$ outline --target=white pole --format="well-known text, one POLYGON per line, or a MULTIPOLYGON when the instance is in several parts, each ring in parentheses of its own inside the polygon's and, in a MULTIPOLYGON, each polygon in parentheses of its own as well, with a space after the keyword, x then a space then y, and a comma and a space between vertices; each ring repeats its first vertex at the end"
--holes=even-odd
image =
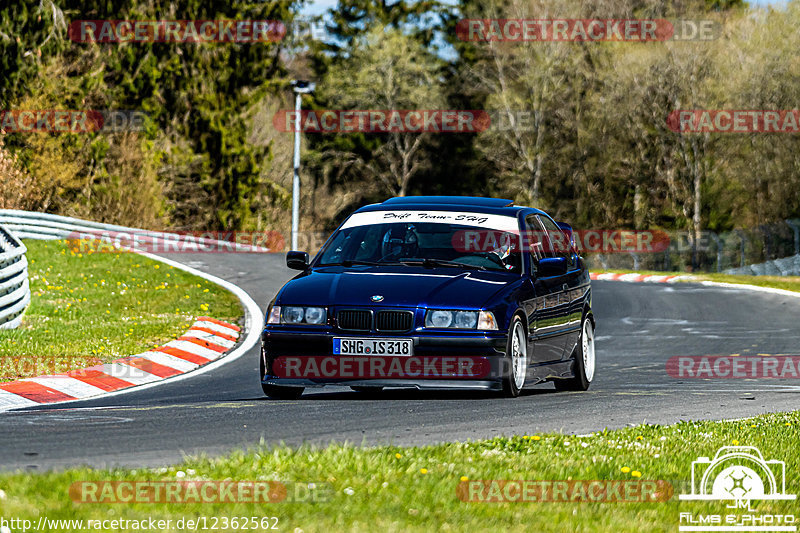
POLYGON ((299 209, 300 193, 300 180, 299 176, 300 158, 300 127, 301 121, 300 117, 301 107, 301 94, 296 92, 295 113, 295 122, 294 159, 294 168, 292 200, 292 219, 291 242, 291 250, 298 250, 299 209))

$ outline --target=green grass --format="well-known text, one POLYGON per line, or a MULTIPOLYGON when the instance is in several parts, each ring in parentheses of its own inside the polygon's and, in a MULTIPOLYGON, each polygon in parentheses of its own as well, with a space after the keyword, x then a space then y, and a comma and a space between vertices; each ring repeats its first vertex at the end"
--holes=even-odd
POLYGON ((744 284, 781 289, 800 292, 800 276, 757 276, 735 275, 716 273, 697 273, 675 272, 653 271, 639 271, 612 269, 604 271, 597 271, 600 273, 635 273, 647 275, 687 275, 692 276, 692 279, 678 280, 686 282, 709 281, 740 284, 744 284))
POLYGON ((710 274, 702 274, 698 275, 698 279, 720 282, 740 284, 744 284, 781 289, 800 292, 800 276, 747 276, 733 275, 712 273, 710 274))
POLYGON ((133 253, 81 253, 76 244, 63 241, 27 241, 32 302, 19 329, 0 332, 0 382, 42 374, 61 372, 140 353, 180 336, 197 316, 206 315, 236 323, 242 315, 241 305, 236 297, 226 290, 201 278, 133 253))
MULTIPOLYGON (((334 445, 324 448, 261 447, 247 453, 239 451, 220 459, 192 458, 177 466, 157 469, 113 470, 74 469, 52 473, 16 473, 0 475, 0 509, 2 516, 35 519, 40 515, 54 518, 166 518, 195 517, 277 516, 279 531, 418 531, 677 531, 679 512, 728 513, 724 503, 678 501, 677 495, 688 490, 692 462, 699 456, 712 457, 721 445, 757 446, 766 459, 785 460, 787 493, 800 493, 800 457, 797 453, 800 412, 765 415, 741 421, 721 422, 685 422, 670 426, 647 425, 581 436, 545 434, 411 448, 389 446, 365 447, 334 445), (177 480, 272 480, 285 483, 293 494, 295 484, 316 483, 316 493, 325 501, 309 502, 200 504, 196 503, 142 504, 73 503, 68 490, 73 482, 102 480, 172 481, 177 480), (644 503, 465 503, 457 497, 456 488, 462 480, 666 480, 674 486, 675 494, 669 501, 644 503)), ((761 512, 796 513, 796 501, 776 502, 759 501, 754 506, 761 512)))

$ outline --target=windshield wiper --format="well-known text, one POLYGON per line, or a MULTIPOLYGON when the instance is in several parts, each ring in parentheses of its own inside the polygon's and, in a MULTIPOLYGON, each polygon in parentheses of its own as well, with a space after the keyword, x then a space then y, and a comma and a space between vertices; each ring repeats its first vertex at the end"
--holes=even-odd
POLYGON ((421 260, 401 260, 397 262, 408 265, 421 265, 428 268, 431 268, 439 266, 447 266, 480 270, 487 270, 486 266, 468 264, 459 262, 446 260, 425 258, 421 260))
POLYGON ((348 259, 340 262, 332 263, 324 263, 317 266, 323 267, 334 266, 342 266, 349 267, 355 265, 361 265, 374 266, 384 264, 379 262, 360 260, 352 260, 348 259))

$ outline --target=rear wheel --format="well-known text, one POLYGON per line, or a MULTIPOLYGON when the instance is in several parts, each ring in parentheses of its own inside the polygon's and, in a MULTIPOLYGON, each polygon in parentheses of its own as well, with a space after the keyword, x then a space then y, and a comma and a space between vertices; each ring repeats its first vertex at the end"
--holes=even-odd
POLYGON ((508 397, 518 397, 524 385, 528 362, 527 355, 527 338, 522 320, 519 316, 514 316, 509 331, 506 354, 504 362, 504 374, 502 383, 504 395, 508 397))
POLYGON ((595 371, 595 362, 594 329, 592 321, 588 315, 583 318, 580 338, 573 353, 575 377, 567 379, 558 379, 553 381, 557 390, 574 391, 584 391, 588 389, 594 377, 595 371))

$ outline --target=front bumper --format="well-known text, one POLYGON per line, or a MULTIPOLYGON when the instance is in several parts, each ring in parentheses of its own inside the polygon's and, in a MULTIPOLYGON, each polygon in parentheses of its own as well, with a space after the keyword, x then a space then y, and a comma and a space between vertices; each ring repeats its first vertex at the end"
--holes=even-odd
POLYGON ((326 385, 458 389, 498 390, 503 376, 507 335, 503 332, 493 332, 441 334, 421 334, 417 331, 404 335, 351 334, 331 331, 317 332, 265 328, 262 337, 262 355, 266 371, 262 378, 262 384, 290 386, 319 387, 326 385), (411 338, 414 345, 414 356, 342 356, 333 354, 333 337, 374 338, 411 338))

